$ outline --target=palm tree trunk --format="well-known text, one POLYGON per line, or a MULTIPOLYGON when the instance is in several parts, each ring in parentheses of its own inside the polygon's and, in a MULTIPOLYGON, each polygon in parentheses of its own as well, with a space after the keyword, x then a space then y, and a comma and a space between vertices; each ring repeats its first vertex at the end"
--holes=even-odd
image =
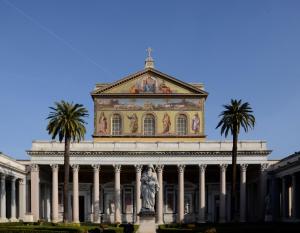
POLYGON ((68 195, 69 177, 69 167, 70 147, 70 140, 71 140, 69 136, 66 136, 65 141, 64 161, 64 188, 63 195, 64 207, 63 220, 65 223, 68 222, 68 214, 69 210, 68 199, 68 195))
POLYGON ((238 139, 237 126, 234 126, 233 133, 233 138, 232 157, 232 169, 231 194, 231 218, 233 221, 237 221, 237 201, 236 182, 237 164, 237 145, 238 139))

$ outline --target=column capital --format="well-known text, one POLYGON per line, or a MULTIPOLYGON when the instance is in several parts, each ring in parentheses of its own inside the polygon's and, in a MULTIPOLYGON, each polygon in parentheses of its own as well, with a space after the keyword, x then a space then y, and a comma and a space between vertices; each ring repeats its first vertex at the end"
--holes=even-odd
POLYGON ((221 171, 224 172, 225 172, 228 166, 228 164, 219 164, 220 168, 221 171))
POLYGON ((20 185, 24 185, 25 183, 25 179, 21 179, 23 178, 19 179, 19 183, 20 185))
POLYGON ((185 165, 183 164, 179 164, 177 165, 178 167, 178 171, 179 173, 183 173, 185 168, 185 165))
POLYGON ((136 173, 140 173, 142 171, 143 165, 139 164, 137 164, 136 163, 135 168, 136 173))
POLYGON ((58 171, 59 167, 59 165, 57 164, 52 164, 50 165, 51 167, 53 172, 58 171))
POLYGON ((155 168, 158 173, 162 173, 164 168, 164 165, 162 164, 157 164, 155 167, 155 168))
POLYGON ((71 164, 73 172, 78 172, 79 170, 79 165, 77 164, 73 164, 72 166, 71 164))
POLYGON ((38 172, 39 170, 39 165, 37 164, 30 164, 30 171, 33 172, 38 172))
POLYGON ((90 165, 92 166, 94 172, 99 172, 100 170, 100 164, 94 164, 90 165))
POLYGON ((114 165, 115 173, 120 173, 121 169, 121 164, 114 164, 113 167, 114 165))
POLYGON ((249 164, 240 164, 240 168, 242 172, 246 172, 248 165, 249 164))
POLYGON ((207 165, 208 164, 199 164, 199 168, 201 172, 205 172, 207 165))
POLYGON ((2 173, 1 174, 1 180, 5 180, 6 178, 6 174, 2 173))
POLYGON ((267 163, 262 163, 261 165, 260 163, 260 168, 261 172, 265 172, 269 166, 269 164, 267 163))

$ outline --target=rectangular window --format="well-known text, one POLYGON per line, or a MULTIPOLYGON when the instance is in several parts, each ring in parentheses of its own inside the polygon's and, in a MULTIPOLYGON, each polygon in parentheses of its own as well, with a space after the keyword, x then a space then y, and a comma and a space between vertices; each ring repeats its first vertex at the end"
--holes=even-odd
POLYGON ((118 115, 114 115, 112 119, 112 135, 120 135, 121 133, 121 117, 118 115))

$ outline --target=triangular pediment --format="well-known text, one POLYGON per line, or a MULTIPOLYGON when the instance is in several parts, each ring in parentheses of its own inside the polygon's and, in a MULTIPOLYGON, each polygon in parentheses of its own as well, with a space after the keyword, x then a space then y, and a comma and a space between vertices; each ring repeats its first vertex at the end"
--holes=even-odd
POLYGON ((103 84, 97 85, 95 90, 92 92, 92 96, 102 95, 132 95, 136 96, 145 95, 196 95, 200 96, 207 97, 208 93, 201 89, 201 85, 193 85, 186 83, 152 68, 148 68, 131 75, 130 75, 115 82, 110 84, 103 84))

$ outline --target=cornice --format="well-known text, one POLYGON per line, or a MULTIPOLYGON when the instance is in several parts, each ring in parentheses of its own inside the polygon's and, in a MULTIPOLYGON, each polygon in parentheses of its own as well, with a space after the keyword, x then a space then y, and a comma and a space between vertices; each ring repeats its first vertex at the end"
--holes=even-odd
MULTIPOLYGON (((178 156, 182 157, 199 156, 222 157, 227 157, 232 155, 231 151, 70 151, 70 156, 75 157, 89 156, 90 157, 102 156, 105 157, 109 156, 113 157, 117 157, 124 156, 122 157, 131 156, 142 156, 146 157, 151 155, 152 156, 174 156, 172 157, 178 156)), ((28 155, 36 157, 49 156, 54 156, 59 157, 64 155, 64 151, 27 151, 28 155)), ((272 150, 263 150, 259 151, 238 151, 238 156, 266 156, 270 154, 272 150)))
POLYGON ((289 162, 286 164, 275 168, 271 167, 271 170, 268 172, 271 174, 276 174, 281 172, 295 167, 300 166, 300 157, 298 160, 293 162, 289 162))
POLYGON ((0 162, 0 166, 4 167, 6 169, 11 170, 15 172, 17 172, 23 174, 27 174, 26 169, 25 171, 18 168, 9 164, 7 164, 0 162))

